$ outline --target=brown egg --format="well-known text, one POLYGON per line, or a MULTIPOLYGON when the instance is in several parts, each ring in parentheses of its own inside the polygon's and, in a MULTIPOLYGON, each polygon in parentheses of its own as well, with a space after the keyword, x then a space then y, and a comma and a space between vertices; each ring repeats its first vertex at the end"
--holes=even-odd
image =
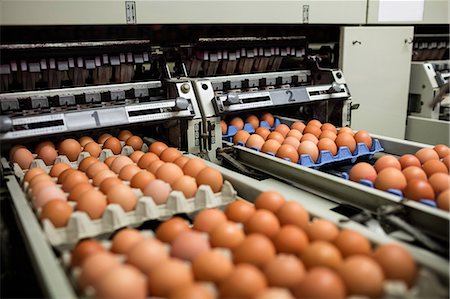
POLYGON ((34 159, 33 155, 29 150, 24 147, 15 150, 13 155, 12 156, 12 162, 16 163, 23 169, 29 169, 29 168, 31 164, 34 159))
POLYGON ((30 179, 29 184, 29 186, 32 190, 36 184, 41 181, 49 181, 53 182, 53 180, 48 174, 44 172, 45 173, 40 173, 35 175, 30 179))
POLYGON ((177 258, 190 261, 192 262, 196 257, 205 252, 207 252, 211 249, 208 240, 205 235, 199 232, 195 231, 186 231, 180 233, 171 243, 170 255, 177 258))
POLYGON ((223 177, 221 173, 219 171, 209 167, 207 167, 200 171, 196 177, 197 184, 198 186, 203 185, 209 185, 214 193, 218 192, 222 189, 223 183, 223 177))
POLYGON ((156 160, 156 161, 151 162, 146 169, 148 171, 155 175, 156 175, 157 170, 163 165, 166 163, 160 160, 156 160))
POLYGON ((125 181, 130 181, 137 173, 143 171, 138 166, 133 164, 130 164, 125 166, 120 170, 119 174, 119 178, 125 181))
POLYGON ((104 143, 108 138, 112 137, 112 135, 108 133, 105 133, 101 135, 100 136, 98 139, 98 143, 100 144, 104 144, 104 143))
POLYGON ((95 190, 90 190, 83 193, 78 199, 76 209, 80 211, 86 212, 91 219, 97 219, 101 218, 106 208, 107 204, 106 196, 102 192, 95 190))
POLYGON ((246 147, 251 148, 255 148, 260 150, 265 142, 264 138, 257 134, 252 134, 247 140, 245 144, 246 147))
POLYGON ((154 175, 148 171, 144 170, 141 170, 133 176, 130 182, 130 186, 133 188, 138 188, 142 191, 145 187, 147 185, 152 181, 156 179, 154 175))
POLYGON ((143 192, 145 196, 150 196, 157 205, 161 205, 166 203, 169 198, 170 192, 172 192, 172 189, 169 184, 161 180, 156 179, 147 184, 142 191, 143 192))
POLYGON ((149 273, 154 269, 160 264, 165 262, 169 260, 169 255, 163 243, 155 238, 149 238, 143 239, 143 238, 134 243, 134 244, 127 253, 127 263, 134 266, 144 273, 149 273))
MULTIPOLYGON (((61 172, 59 176, 58 177, 57 183, 59 184, 63 184, 65 180, 69 175, 71 173, 76 172, 78 171, 72 168, 70 168, 61 172)), ((34 177, 32 181, 31 184, 35 179, 34 177)))
POLYGON ((212 290, 206 286, 202 284, 198 283, 195 283, 188 286, 177 289, 172 292, 171 293, 168 299, 196 299, 200 298, 205 299, 214 299, 215 297, 212 290))
POLYGON ((260 127, 255 130, 255 134, 257 134, 263 138, 265 141, 270 133, 270 130, 264 127, 260 127))
POLYGON ((100 155, 102 150, 100 146, 100 145, 95 142, 90 142, 85 145, 84 150, 85 151, 89 152, 90 156, 93 157, 98 158, 100 155))
POLYGON ((335 142, 338 147, 339 148, 344 146, 348 147, 351 153, 352 153, 355 151, 356 147, 356 142, 355 140, 351 134, 347 134, 341 133, 340 135, 339 133, 335 141, 335 142))
POLYGON ((377 160, 374 165, 375 170, 379 173, 380 172, 384 169, 390 167, 397 168, 395 169, 401 170, 402 168, 400 163, 398 160, 398 159, 391 155, 387 155, 383 156, 378 159, 377 160))
POLYGON ((299 147, 298 149, 298 153, 300 156, 303 155, 309 155, 313 161, 314 162, 316 162, 318 158, 319 155, 319 151, 318 147, 312 142, 307 140, 302 142, 301 142, 299 147))
POLYGON ((409 252, 403 247, 399 245, 395 244, 384 244, 377 247, 375 251, 373 256, 376 262, 380 265, 383 270, 386 279, 395 280, 402 280, 410 287, 413 285, 417 274, 416 264, 413 258, 409 252))
POLYGON ((36 168, 32 168, 25 173, 24 180, 25 182, 29 182, 34 176, 41 174, 46 174, 46 172, 45 170, 41 168, 35 167, 36 168))
POLYGON ((437 199, 437 205, 440 209, 448 211, 450 211, 450 190, 448 189, 440 193, 437 199))
POLYGON ((169 147, 164 143, 159 141, 151 144, 149 148, 149 152, 151 152, 157 155, 158 156, 160 156, 163 151, 169 147))
POLYGON ((86 172, 87 168, 92 164, 99 161, 97 158, 93 157, 86 157, 80 162, 78 166, 78 170, 85 172, 86 172))
POLYGON ((89 182, 89 180, 85 173, 82 172, 77 170, 75 171, 70 173, 64 181, 62 185, 62 189, 66 192, 70 193, 77 184, 81 183, 85 183, 89 182))
POLYGON ((12 160, 13 160, 13 157, 16 151, 21 148, 26 148, 25 146, 18 144, 20 145, 14 145, 10 150, 9 155, 9 159, 12 160))
POLYGON ((372 145, 372 139, 369 134, 365 131, 363 130, 359 130, 355 135, 354 133, 354 138, 357 144, 358 143, 363 143, 368 147, 366 148, 371 149, 372 145))
POLYGON ((268 288, 257 296, 253 298, 257 299, 294 299, 293 295, 292 294, 288 289, 283 288, 271 287, 273 288, 268 288))
POLYGON ((437 152, 430 148, 422 148, 415 153, 415 156, 420 160, 421 164, 425 164, 424 163, 430 160, 439 160, 439 156, 437 152))
POLYGON ((303 132, 306 126, 303 122, 299 121, 297 121, 293 123, 290 127, 291 131, 293 129, 300 131, 300 133, 304 133, 303 132))
POLYGON ((209 234, 209 239, 211 246, 216 247, 228 248, 232 249, 241 244, 245 237, 244 231, 242 230, 241 226, 236 223, 228 221, 220 223, 211 230, 209 234))
POLYGON ((313 135, 317 138, 321 135, 322 131, 319 126, 313 125, 308 125, 304 128, 303 133, 303 134, 307 134, 308 133, 313 135))
POLYGON ((78 142, 77 140, 71 138, 63 140, 59 145, 58 150, 58 151, 60 155, 65 155, 71 161, 75 161, 79 158, 78 157, 81 152, 81 146, 78 142))
POLYGON ((172 162, 182 156, 182 153, 175 148, 170 147, 166 149, 160 154, 160 159, 165 162, 172 162))
POLYGON ((346 259, 338 271, 347 288, 349 295, 357 295, 366 296, 372 298, 381 298, 383 294, 383 290, 384 276, 382 268, 371 258, 363 255, 353 255, 346 259))
POLYGON ((221 282, 229 276, 232 271, 234 267, 230 259, 228 258, 218 250, 210 250, 199 255, 195 258, 192 264, 192 271, 194 275, 196 280, 201 281, 209 281, 217 284, 221 282))
POLYGON ((283 137, 284 138, 286 137, 290 130, 290 128, 285 124, 281 124, 277 126, 274 131, 277 132, 279 132, 283 137))
POLYGON ((300 141, 300 139, 301 139, 303 135, 299 130, 295 129, 291 129, 287 135, 285 136, 288 137, 293 137, 300 141))
POLYGON ((66 226, 71 216, 73 208, 65 201, 54 199, 56 200, 51 200, 44 205, 41 212, 39 216, 40 220, 49 219, 52 224, 57 228, 66 226))
POLYGON ((35 185, 31 188, 32 196, 35 197, 41 192, 41 190, 49 186, 56 186, 55 182, 52 180, 42 180, 38 182, 34 184, 35 185))
POLYGON ((248 234, 255 233, 259 233, 265 235, 270 238, 271 238, 279 231, 280 227, 279 221, 275 215, 271 211, 260 209, 255 211, 251 217, 245 222, 244 227, 246 233, 248 234))
POLYGON ((86 173, 87 176, 92 179, 100 172, 105 170, 109 170, 109 167, 104 163, 99 161, 94 163, 93 163, 87 168, 86 173))
POLYGON ((118 259, 114 255, 109 252, 102 251, 93 253, 87 256, 81 267, 81 272, 78 280, 78 284, 81 290, 85 290, 89 286, 95 287, 96 281, 114 268, 120 266, 118 259))
POLYGON ((306 273, 303 263, 295 256, 293 255, 280 254, 266 264, 263 270, 266 277, 269 286, 288 288, 288 289, 296 287, 304 278, 306 273))
POLYGON ((372 182, 373 183, 377 177, 377 173, 373 166, 368 163, 364 162, 359 162, 350 169, 349 176, 350 180, 357 182, 361 180, 368 180, 372 182))
POLYGON ((246 264, 240 264, 235 266, 235 267, 229 276, 220 284, 219 288, 220 298, 235 298, 250 299, 255 297, 264 292, 267 287, 267 283, 265 278, 263 274, 259 269, 252 265, 246 264))
POLYGON ((58 163, 54 164, 49 173, 51 177, 57 177, 65 170, 71 168, 71 166, 65 163, 59 162, 61 163, 58 163))
POLYGON ((182 176, 176 179, 171 185, 172 189, 176 191, 182 191, 186 199, 193 198, 196 194, 197 190, 197 186, 196 179, 192 177, 186 175, 182 175, 182 176))
POLYGON ((118 156, 110 156, 104 160, 104 162, 110 169, 112 164, 115 161, 118 156))
POLYGON ((424 170, 428 177, 430 177, 434 174, 436 173, 440 173, 449 174, 449 172, 447 168, 443 162, 436 160, 429 160, 422 165, 422 169, 424 170))
POLYGON ((438 155, 441 159, 449 155, 450 155, 450 148, 447 146, 443 144, 437 144, 434 148, 434 149, 438 155))
POLYGON ((438 195, 445 190, 450 189, 450 175, 441 173, 435 173, 429 178, 429 182, 433 188, 434 191, 436 195, 438 195))
POLYGON ((288 144, 284 144, 280 146, 276 154, 276 158, 277 157, 284 159, 288 158, 291 162, 296 163, 297 163, 299 159, 299 155, 296 149, 292 146, 288 144))
POLYGON ((322 219, 314 219, 307 227, 306 232, 310 241, 315 241, 320 240, 325 241, 332 242, 338 237, 339 233, 337 226, 333 223, 329 221, 322 219))
POLYGON ((179 260, 175 259, 170 259, 161 263, 148 273, 148 285, 150 293, 150 296, 157 297, 167 297, 173 292, 178 289, 187 287, 193 283, 193 275, 190 268, 183 262, 179 260))
POLYGON ((339 269, 343 262, 342 256, 340 252, 337 247, 330 243, 325 241, 314 241, 307 246, 302 252, 300 256, 305 266, 309 269, 322 266, 331 268, 335 270, 339 269))
POLYGON ((127 141, 127 139, 133 136, 132 132, 131 132, 128 130, 121 130, 118 136, 118 139, 121 141, 127 141))
POLYGON ((118 267, 115 267, 99 278, 96 284, 96 297, 100 298, 121 299, 129 298, 142 299, 147 298, 147 281, 145 275, 143 274, 134 267, 127 265, 122 265, 118 267))
POLYGON ((196 178, 199 172, 205 168, 206 168, 206 164, 205 163, 202 159, 194 158, 192 159, 190 159, 182 168, 185 175, 188 175, 192 177, 196 178))
POLYGON ((135 150, 129 157, 133 162, 137 164, 139 160, 145 153, 143 151, 139 150, 135 150))
POLYGON ((156 230, 156 236, 159 240, 167 243, 171 243, 180 233, 187 231, 191 230, 190 229, 187 222, 183 219, 179 217, 173 217, 168 220, 167 220, 160 224, 156 230))
POLYGON ((299 145, 300 145, 300 141, 296 138, 291 136, 292 137, 286 137, 283 142, 283 144, 288 144, 292 146, 296 149, 298 149, 299 145))
POLYGON ((87 144, 91 142, 95 142, 94 139, 90 138, 92 137, 86 136, 82 136, 79 140, 80 145, 83 147, 87 144))
POLYGON ((434 200, 435 196, 435 195, 434 191, 432 187, 427 181, 419 179, 413 179, 409 181, 408 182, 406 187, 404 190, 404 197, 414 200, 426 199, 430 199, 434 200))
POLYGON ((338 135, 341 134, 345 133, 349 134, 353 136, 354 134, 353 130, 349 127, 341 127, 338 131, 338 135))
POLYGON ((100 171, 92 178, 93 185, 99 187, 103 182, 105 180, 108 178, 115 178, 117 177, 115 173, 108 169, 105 169, 100 171))
POLYGON ((319 137, 319 140, 325 138, 332 139, 330 140, 335 141, 337 137, 337 135, 331 131, 327 130, 324 130, 319 137))
POLYGON ((280 207, 276 213, 276 217, 277 216, 281 225, 291 224, 299 227, 304 230, 306 229, 309 222, 309 215, 302 205, 296 202, 292 201, 288 201, 280 207))
POLYGON ((68 198, 69 201, 77 201, 80 196, 85 192, 91 190, 95 189, 94 188, 89 182, 83 182, 78 184, 72 189, 72 190, 69 195, 68 198))
POLYGON ((220 122, 222 134, 225 135, 227 133, 228 129, 228 127, 225 121, 223 120, 220 121, 220 122))
POLYGON ((32 202, 35 207, 37 209, 44 206, 47 203, 52 200, 57 200, 66 201, 67 199, 66 195, 64 193, 60 188, 55 185, 51 186, 48 186, 44 188, 41 189, 34 197, 32 202))
POLYGON ((230 122, 229 124, 236 127, 238 130, 242 130, 244 126, 244 121, 239 117, 234 117, 230 122))
POLYGON ((44 147, 50 147, 54 149, 55 149, 55 146, 53 142, 49 140, 41 142, 35 147, 35 151, 33 151, 37 154, 39 154, 40 150, 44 147))
POLYGON ((104 179, 101 183, 99 187, 99 190, 105 194, 114 186, 120 184, 124 183, 123 182, 122 180, 115 176, 116 177, 108 177, 104 179))
POLYGON ((260 193, 258 196, 255 200, 255 207, 258 209, 265 209, 275 213, 285 202, 286 201, 283 195, 278 192, 274 191, 267 191, 260 193))
POLYGON ((138 230, 131 228, 124 228, 117 232, 112 239, 111 252, 119 254, 127 254, 132 248, 135 245, 144 239, 143 235, 138 230))
POLYGON ((245 123, 250 123, 254 129, 258 128, 259 126, 259 119, 254 115, 250 115, 246 118, 245 123))
POLYGON ((277 233, 272 239, 273 242, 278 253, 299 254, 309 245, 309 241, 307 236, 305 232, 297 226, 288 224, 281 227, 277 233))
POLYGON ((133 163, 133 162, 129 157, 125 156, 118 156, 111 164, 111 170, 117 174, 119 174, 123 167, 127 166, 128 165, 132 165, 133 163))
POLYGON ((112 154, 117 155, 121 153, 122 149, 122 145, 120 142, 120 140, 114 137, 109 137, 103 144, 103 149, 109 149, 114 153, 112 154))
POLYGON ((109 204, 118 204, 122 207, 125 212, 127 212, 131 211, 135 209, 137 204, 137 197, 129 186, 124 184, 120 184, 112 187, 107 193, 107 200, 109 204))
POLYGON ((412 166, 408 166, 410 167, 405 168, 402 172, 405 177, 407 181, 409 181, 413 179, 421 179, 426 181, 427 180, 427 176, 425 172, 423 171, 421 167, 412 166))
POLYGON ((233 142, 234 144, 243 143, 245 144, 249 138, 251 134, 244 130, 240 130, 235 134, 233 138, 233 142))
POLYGON ((320 128, 322 125, 322 124, 319 120, 315 119, 311 119, 313 120, 308 121, 307 125, 312 125, 316 126, 320 128))
POLYGON ((155 153, 151 152, 147 152, 141 157, 137 163, 138 166, 143 169, 146 169, 152 162, 160 160, 159 159, 159 158, 155 153))
POLYGON ((180 167, 182 170, 184 166, 184 165, 191 160, 187 157, 183 156, 182 156, 178 158, 173 162, 173 163, 180 167))
POLYGON ((310 141, 314 143, 316 145, 318 144, 319 140, 316 136, 310 133, 304 133, 300 141, 302 142, 306 141, 310 141))
POLYGON ((184 175, 182 169, 175 164, 173 163, 168 162, 160 166, 157 170, 155 176, 156 178, 164 181, 170 184, 172 184, 184 175))
POLYGON ((307 272, 303 280, 294 288, 293 293, 296 298, 307 299, 314 299, 329 298, 342 299, 346 298, 346 289, 345 285, 340 276, 336 274, 333 270, 323 267, 316 267, 307 272))
POLYGON ((359 254, 371 256, 371 246, 369 241, 367 238, 355 231, 347 229, 342 229, 337 237, 334 241, 334 245, 339 249, 344 258, 352 255, 359 254))
POLYGON ((331 153, 334 157, 337 153, 337 147, 334 141, 328 138, 324 138, 320 139, 317 145, 319 151, 327 150, 331 152, 331 153))
POLYGON ((83 263, 87 256, 89 256, 94 253, 97 252, 101 252, 106 250, 102 247, 102 245, 97 240, 91 239, 86 239, 79 241, 73 250, 71 254, 71 266, 74 267, 79 266, 83 263))
POLYGON ((396 168, 390 167, 388 167, 379 172, 377 177, 374 183, 375 187, 375 188, 386 191, 386 190, 391 189, 397 189, 402 190, 406 188, 407 182, 405 177, 401 171, 396 168))
POLYGON ((407 167, 412 166, 421 167, 421 164, 419 160, 416 156, 410 154, 406 154, 402 156, 397 160, 400 162, 401 166, 402 169, 406 169, 407 167))
POLYGON ((277 142, 281 144, 283 143, 284 139, 283 135, 279 132, 274 131, 272 132, 268 135, 266 140, 269 141, 267 140, 272 140, 272 139, 277 141, 277 142))
POLYGON ((216 227, 220 224, 226 222, 227 220, 225 213, 220 210, 216 208, 212 208, 208 209, 205 209, 199 212, 194 219, 193 228, 198 231, 203 232, 209 233, 210 232, 216 227))
POLYGON ((261 121, 263 121, 267 122, 270 127, 273 127, 274 125, 275 120, 274 119, 273 115, 270 113, 264 113, 261 117, 261 121))
POLYGON ((447 156, 443 158, 442 162, 446 165, 447 168, 450 172, 450 155, 447 155, 447 156))
POLYGON ((39 152, 37 152, 37 158, 42 159, 46 165, 53 165, 58 155, 57 151, 55 150, 54 146, 48 145, 47 145, 40 148, 39 152))
POLYGON ((262 146, 261 151, 267 153, 271 153, 275 154, 278 150, 281 145, 279 142, 274 139, 270 139, 270 140, 265 141, 264 145, 262 146))
POLYGON ((244 263, 249 263, 259 267, 262 267, 275 257, 276 252, 273 244, 269 238, 264 235, 260 234, 249 234, 240 244, 233 248, 233 260, 235 264, 244 263))
POLYGON ((130 137, 126 140, 126 145, 128 145, 132 147, 135 151, 140 150, 142 149, 143 143, 143 139, 138 136, 135 135, 130 137))
POLYGON ((333 124, 329 123, 325 123, 320 127, 322 131, 330 131, 334 133, 335 135, 337 134, 337 130, 335 126, 333 124))
POLYGON ((248 202, 244 200, 236 200, 227 206, 225 210, 225 213, 228 219, 235 222, 243 223, 247 221, 253 214, 255 210, 254 206, 248 202))

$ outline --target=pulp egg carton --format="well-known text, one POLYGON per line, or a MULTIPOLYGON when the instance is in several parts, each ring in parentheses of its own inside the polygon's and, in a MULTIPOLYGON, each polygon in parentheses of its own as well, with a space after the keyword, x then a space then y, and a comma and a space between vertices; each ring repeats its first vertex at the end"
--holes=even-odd
MULTIPOLYGON (((227 129, 227 133, 222 135, 222 140, 230 142, 232 142, 234 136, 239 130, 236 126, 230 125, 227 129)), ((281 122, 278 118, 274 118, 274 126, 272 127, 265 121, 260 121, 260 127, 263 127, 268 129, 272 132, 277 126, 281 124, 281 122)), ((256 131, 250 123, 245 123, 243 129, 244 130, 251 134, 252 134, 256 131)))
MULTIPOLYGON (((358 143, 356 149, 352 154, 347 146, 343 146, 338 149, 337 153, 334 157, 329 150, 324 150, 320 151, 318 158, 315 163, 309 154, 302 154, 299 158, 297 164, 311 168, 318 168, 327 165, 332 165, 338 163, 338 162, 349 161, 354 164, 359 157, 366 156, 372 157, 376 152, 380 152, 384 150, 381 145, 378 139, 373 139, 373 143, 371 149, 368 149, 367 145, 363 143, 358 143)), ((277 154, 270 152, 266 152, 264 153, 274 157, 277 154)), ((250 148, 256 151, 261 152, 260 148, 252 147, 250 148)), ((240 142, 236 145, 245 146, 245 143, 240 142)), ((284 160, 290 161, 291 160, 285 157, 284 160)))

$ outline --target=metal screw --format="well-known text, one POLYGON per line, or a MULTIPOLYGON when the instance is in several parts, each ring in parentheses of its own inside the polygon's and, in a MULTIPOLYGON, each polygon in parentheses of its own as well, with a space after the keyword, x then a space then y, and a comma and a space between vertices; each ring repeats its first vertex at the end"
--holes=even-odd
POLYGON ((190 90, 190 85, 186 83, 185 83, 181 85, 181 91, 184 93, 188 93, 190 90))

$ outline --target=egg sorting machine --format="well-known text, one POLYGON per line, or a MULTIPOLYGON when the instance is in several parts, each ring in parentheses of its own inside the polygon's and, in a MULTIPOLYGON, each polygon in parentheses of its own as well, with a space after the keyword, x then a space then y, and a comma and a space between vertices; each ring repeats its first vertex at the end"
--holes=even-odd
POLYGON ((448 35, 430 34, 417 34, 414 38, 414 50, 413 61, 411 65, 411 70, 406 137, 407 139, 427 143, 440 143, 449 144, 450 128, 449 118, 450 112, 448 87, 450 74, 449 69, 449 42, 448 35), (428 134, 431 130, 435 134, 428 134))
MULTIPOLYGON (((350 94, 341 70, 320 68, 320 56, 308 55, 306 39, 302 37, 278 38, 238 38, 232 39, 214 38, 200 39, 192 45, 162 48, 150 46, 148 41, 98 42, 2 46, 1 142, 5 153, 11 145, 20 141, 29 143, 45 136, 61 136, 105 129, 133 127, 144 135, 167 140, 182 149, 215 162, 228 158, 229 149, 222 150, 220 120, 224 116, 264 110, 273 112, 284 122, 288 123, 295 119, 307 120, 313 118, 331 122, 338 126, 350 126, 351 114, 350 94)), ((236 162, 270 175, 257 180, 214 164, 233 185, 241 196, 252 201, 261 190, 278 189, 291 198, 300 198, 311 214, 329 219, 335 222, 346 219, 341 225, 362 232, 374 242, 383 243, 393 241, 392 236, 380 232, 379 227, 371 216, 379 206, 399 207, 411 223, 416 223, 420 231, 410 230, 413 235, 426 244, 434 246, 422 232, 430 233, 430 225, 436 229, 433 237, 445 238, 448 221, 447 215, 379 192, 350 184, 329 174, 290 164, 240 146, 232 146, 236 162), (368 211, 366 221, 359 221, 338 210, 350 204, 368 211)), ((58 298, 75 296, 65 274, 59 265, 34 215, 17 183, 7 160, 2 157, 3 177, 6 183, 33 261, 48 296, 58 298)), ((423 248, 412 241, 409 246, 416 260, 448 278, 448 260, 423 248)), ((385 151, 399 154, 424 146, 381 137, 385 151)))

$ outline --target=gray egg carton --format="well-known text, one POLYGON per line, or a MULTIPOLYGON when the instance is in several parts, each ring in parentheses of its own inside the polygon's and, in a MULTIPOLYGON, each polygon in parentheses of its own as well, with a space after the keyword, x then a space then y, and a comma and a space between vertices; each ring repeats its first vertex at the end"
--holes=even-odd
MULTIPOLYGON (((110 234, 120 228, 127 226, 137 227, 146 221, 153 220, 165 220, 176 214, 184 213, 190 215, 206 208, 223 207, 236 199, 237 193, 229 181, 225 181, 220 192, 214 193, 209 185, 200 185, 194 197, 187 199, 181 191, 172 191, 166 203, 161 205, 157 205, 150 196, 144 196, 141 190, 137 188, 132 188, 138 200, 136 207, 133 211, 125 212, 119 204, 108 204, 103 215, 100 219, 90 219, 87 213, 80 211, 74 211, 71 216, 67 225, 62 228, 55 228, 53 224, 47 219, 41 221, 43 231, 52 246, 62 248, 76 244, 80 239, 110 234)), ((22 184, 23 190, 31 202, 31 193, 28 187, 28 183, 23 181, 25 172, 14 162, 14 172, 22 184)), ((81 161, 90 154, 86 152, 81 152, 76 162, 70 162, 66 156, 58 156, 57 161, 65 163, 76 169, 81 161)), ((52 166, 46 166, 42 159, 35 159, 32 163, 30 168, 39 167, 49 172, 52 166)), ((108 157, 113 155, 109 149, 103 149, 99 159, 104 160, 108 157)), ((134 150, 129 146, 124 146, 122 150, 122 155, 130 155, 134 150)), ((39 217, 41 209, 33 209, 39 217)), ((75 208, 77 203, 68 201, 75 208)), ((147 151, 148 147, 143 150, 147 151)))

